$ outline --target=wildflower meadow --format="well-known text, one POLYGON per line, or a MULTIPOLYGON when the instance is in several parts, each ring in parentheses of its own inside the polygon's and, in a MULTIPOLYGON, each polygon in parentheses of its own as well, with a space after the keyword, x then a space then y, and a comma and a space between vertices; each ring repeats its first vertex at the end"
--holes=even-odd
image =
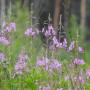
POLYGON ((76 26, 71 28, 75 29, 74 33, 70 35, 69 33, 65 32, 65 36, 62 37, 60 29, 62 28, 58 26, 59 32, 58 36, 55 28, 54 28, 52 23, 47 23, 47 27, 43 27, 40 31, 36 26, 32 24, 31 19, 31 17, 28 21, 27 19, 29 15, 25 14, 21 11, 18 12, 17 13, 17 18, 13 18, 13 16, 9 17, 10 18, 6 17, 6 19, 1 23, 0 38, 0 90, 90 90, 90 75, 89 56, 88 51, 86 45, 81 38, 80 30, 76 26), (45 38, 41 38, 41 35, 45 36, 43 37, 45 38), (72 36, 72 38, 69 37, 72 36), (60 39, 63 38, 62 40, 60 39))

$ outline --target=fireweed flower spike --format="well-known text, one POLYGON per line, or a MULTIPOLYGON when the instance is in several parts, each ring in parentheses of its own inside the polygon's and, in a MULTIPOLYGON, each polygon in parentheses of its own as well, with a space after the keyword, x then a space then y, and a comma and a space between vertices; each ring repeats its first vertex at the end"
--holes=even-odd
POLYGON ((35 36, 36 33, 32 31, 32 28, 30 28, 25 31, 25 35, 29 36, 33 36, 31 37, 35 36))
POLYGON ((42 31, 45 35, 47 37, 51 36, 55 36, 56 34, 56 33, 52 25, 49 25, 46 31, 45 27, 44 29, 43 27, 42 31))
POLYGON ((84 49, 83 51, 82 47, 78 47, 78 49, 80 53, 84 53, 84 49))
POLYGON ((0 37, 0 42, 3 43, 8 46, 9 44, 10 46, 10 42, 4 37, 0 37))
POLYGON ((45 35, 46 37, 50 36, 50 31, 46 30, 45 35))
POLYGON ((6 28, 6 32, 11 32, 11 28, 7 26, 6 28))
POLYGON ((62 69, 62 64, 57 61, 59 60, 54 60, 54 61, 50 63, 49 70, 51 72, 55 69, 59 71, 63 70, 62 69))
POLYGON ((48 65, 50 61, 48 58, 44 58, 44 57, 41 59, 37 58, 36 67, 42 67, 44 71, 45 69, 47 71, 48 69, 48 65))
POLYGON ((48 31, 50 31, 50 34, 55 35, 56 35, 56 33, 52 25, 49 25, 48 27, 48 31))
POLYGON ((71 52, 74 48, 74 41, 72 42, 71 43, 68 49, 68 52, 71 52))
POLYGON ((30 30, 28 29, 25 31, 25 35, 29 36, 30 34, 30 30))
POLYGON ((28 55, 22 54, 22 52, 19 56, 19 59, 17 63, 16 61, 15 68, 15 73, 18 74, 23 74, 23 70, 26 70, 24 71, 29 72, 29 70, 27 66, 27 63, 25 61, 29 59, 28 55))
POLYGON ((83 77, 81 76, 77 77, 74 77, 73 80, 74 82, 79 81, 80 84, 84 84, 85 81, 83 77))
POLYGON ((8 61, 7 60, 6 65, 10 65, 10 62, 8 61))
POLYGON ((62 43, 59 43, 59 42, 55 45, 57 46, 55 47, 62 48, 62 43))
POLYGON ((84 60, 83 60, 76 58, 75 57, 74 64, 81 65, 85 64, 84 60))
POLYGON ((51 62, 50 63, 50 59, 42 57, 44 58, 42 59, 37 58, 36 67, 42 67, 43 69, 43 70, 51 72, 53 72, 53 70, 56 70, 61 71, 62 69, 62 64, 57 61, 59 60, 54 60, 51 62))
POLYGON ((68 88, 68 90, 73 90, 70 88, 72 87, 68 88))
POLYGON ((86 69, 86 74, 88 80, 90 77, 90 69, 86 69))
POLYGON ((10 29, 14 29, 15 32, 16 30, 16 24, 13 22, 11 22, 10 25, 10 29))
POLYGON ((64 40, 62 43, 63 43, 63 47, 67 47, 67 41, 65 37, 64 40))
POLYGON ((2 27, 5 27, 6 26, 6 22, 3 22, 2 25, 2 27))
POLYGON ((4 60, 5 59, 5 55, 2 53, 0 53, 0 60, 4 60))
POLYGON ((59 88, 56 90, 63 90, 63 88, 59 88))
POLYGON ((65 78, 65 81, 67 81, 69 80, 69 76, 65 76, 64 80, 65 78))
POLYGON ((53 45, 50 45, 49 48, 51 51, 53 49, 53 45))
POLYGON ((43 90, 50 90, 50 87, 44 87, 43 90))
MULTIPOLYGON (((9 24, 8 25, 5 21, 4 23, 3 21, 2 26, 5 30, 5 32, 10 32, 14 30, 15 33, 16 30, 16 23, 12 22, 9 24)), ((1 31, 3 32, 2 29, 1 31)))
POLYGON ((55 46, 56 44, 56 47, 60 48, 64 48, 65 47, 66 49, 67 45, 67 41, 65 37, 63 42, 59 42, 57 38, 56 37, 55 35, 53 38, 53 42, 55 46))
POLYGON ((53 42, 55 45, 59 42, 58 41, 55 35, 53 38, 53 42))

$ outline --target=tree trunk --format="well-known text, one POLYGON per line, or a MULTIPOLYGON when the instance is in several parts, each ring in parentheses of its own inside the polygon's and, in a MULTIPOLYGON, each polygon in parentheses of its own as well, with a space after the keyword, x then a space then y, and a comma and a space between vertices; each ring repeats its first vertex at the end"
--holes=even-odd
POLYGON ((55 4, 54 17, 54 26, 56 29, 59 25, 59 21, 61 8, 61 1, 63 0, 56 0, 55 4))
MULTIPOLYGON (((0 0, 0 4, 1 2, 0 7, 0 26, 4 20, 5 18, 5 0, 0 0)), ((1 26, 0 27, 3 28, 1 26)))
POLYGON ((63 0, 64 10, 64 23, 63 24, 65 32, 68 28, 71 15, 71 6, 72 0, 63 0))
POLYGON ((86 16, 86 0, 81 0, 81 19, 80 24, 81 28, 85 28, 85 24, 86 16))

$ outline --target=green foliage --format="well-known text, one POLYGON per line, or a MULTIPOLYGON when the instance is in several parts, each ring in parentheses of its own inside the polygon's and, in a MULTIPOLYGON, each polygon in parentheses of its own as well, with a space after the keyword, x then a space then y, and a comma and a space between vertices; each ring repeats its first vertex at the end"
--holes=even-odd
MULTIPOLYGON (((17 25, 17 31, 15 32, 10 33, 10 35, 8 35, 8 38, 11 34, 12 38, 12 42, 11 46, 7 47, 2 44, 0 44, 0 53, 5 53, 6 57, 7 58, 3 60, 3 64, 0 64, 0 90, 34 90, 38 90, 38 89, 40 85, 44 86, 48 86, 46 85, 49 84, 51 88, 51 90, 55 90, 58 88, 62 88, 65 90, 66 90, 70 87, 68 86, 72 87, 71 82, 73 78, 75 75, 78 76, 77 74, 80 74, 76 71, 80 71, 78 70, 81 69, 84 71, 84 75, 86 73, 86 69, 89 68, 90 68, 88 64, 87 63, 83 65, 75 67, 69 67, 69 65, 72 61, 73 63, 73 56, 75 53, 74 54, 71 52, 66 52, 68 51, 62 48, 55 48, 55 50, 49 51, 47 52, 49 53, 48 58, 49 56, 51 63, 53 59, 58 59, 58 61, 62 63, 62 69, 60 72, 57 70, 53 69, 53 72, 46 71, 41 67, 36 67, 36 59, 39 55, 40 58, 45 57, 46 57, 46 48, 43 46, 39 36, 38 35, 35 37, 34 38, 24 35, 24 33, 26 30, 26 29, 31 27, 31 19, 30 14, 29 12, 25 10, 20 8, 19 4, 17 4, 16 11, 15 15, 11 14, 13 15, 7 19, 8 23, 12 22, 10 21, 15 21, 17 25), (24 49, 28 56, 29 56, 29 60, 27 64, 29 68, 30 71, 28 72, 24 72, 24 74, 20 75, 15 75, 14 77, 15 72, 14 67, 17 61, 18 61, 18 57, 19 55, 24 49), (66 82, 65 80, 65 76, 67 76, 68 74, 71 78, 71 81, 69 78, 66 82), (10 61, 10 65, 5 66, 5 63, 8 61, 10 61), (3 51, 2 49, 3 47, 3 51)), ((82 31, 78 26, 76 22, 76 17, 74 16, 72 16, 71 20, 70 29, 69 27, 69 32, 67 32, 68 40, 69 43, 74 40, 76 40, 77 29, 79 32, 79 41, 83 40, 82 39, 82 31)), ((90 56, 89 55, 89 51, 88 53, 86 49, 85 52, 86 53, 78 56, 86 60, 86 62, 88 61, 90 56)), ((82 88, 86 88, 81 90, 90 90, 90 82, 89 80, 86 80, 88 85, 82 85, 82 88)), ((82 44, 81 41, 80 44, 82 44)), ((86 48, 86 46, 84 47, 86 48)), ((76 83, 75 85, 77 85, 76 83)))

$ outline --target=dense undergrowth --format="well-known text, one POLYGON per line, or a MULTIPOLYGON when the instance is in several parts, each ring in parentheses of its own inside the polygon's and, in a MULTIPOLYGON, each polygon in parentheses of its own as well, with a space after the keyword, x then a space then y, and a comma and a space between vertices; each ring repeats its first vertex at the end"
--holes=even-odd
MULTIPOLYGON (((77 28, 76 26, 73 26, 69 29, 73 29, 73 34, 71 31, 71 35, 67 33, 66 32, 67 40, 64 36, 62 43, 57 37, 57 35, 55 30, 52 25, 53 24, 48 24, 47 30, 44 26, 42 29, 42 31, 40 31, 34 26, 30 25, 30 22, 31 18, 28 19, 29 14, 27 12, 26 14, 22 11, 18 11, 16 14, 16 19, 11 17, 3 22, 2 21, 1 27, 2 27, 0 31, 0 90, 90 90, 90 68, 87 62, 88 62, 89 57, 85 46, 81 40, 80 32, 77 28), (43 43, 40 38, 41 34, 45 35, 46 40, 45 38, 46 43, 43 44, 43 43)), ((59 35, 59 39, 63 36, 59 35)))

